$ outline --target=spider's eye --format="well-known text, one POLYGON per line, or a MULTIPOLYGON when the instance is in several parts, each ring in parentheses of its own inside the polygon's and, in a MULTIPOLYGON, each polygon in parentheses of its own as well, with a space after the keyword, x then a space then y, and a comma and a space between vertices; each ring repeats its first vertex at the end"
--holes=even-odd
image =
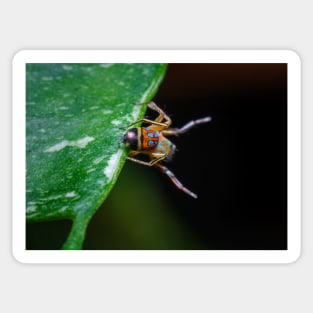
POLYGON ((121 139, 121 142, 126 144, 133 150, 137 150, 138 144, 138 132, 137 128, 131 128, 133 129, 129 129, 121 139))

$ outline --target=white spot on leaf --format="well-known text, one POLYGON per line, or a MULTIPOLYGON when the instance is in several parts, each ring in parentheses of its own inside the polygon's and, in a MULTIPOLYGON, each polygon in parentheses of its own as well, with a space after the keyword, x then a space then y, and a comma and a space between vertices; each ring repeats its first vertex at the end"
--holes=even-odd
POLYGON ((118 163, 123 151, 121 150, 120 149, 117 153, 113 154, 109 160, 107 165, 104 169, 104 173, 108 179, 109 180, 111 180, 115 171, 117 167, 118 163))
POLYGON ((105 181, 101 179, 98 179, 97 182, 97 184, 101 185, 99 186, 104 186, 105 185, 105 181))
POLYGON ((117 120, 113 120, 111 123, 116 126, 120 125, 121 123, 121 121, 117 120))
POLYGON ((76 191, 72 191, 67 193, 66 192, 65 197, 66 197, 70 198, 75 197, 78 195, 74 192, 76 191))
POLYGON ((88 137, 85 137, 76 141, 75 143, 75 147, 76 146, 80 148, 84 148, 87 144, 95 139, 96 138, 92 137, 86 136, 88 137))
POLYGON ((51 147, 45 150, 44 152, 53 152, 58 151, 64 148, 69 145, 69 141, 65 140, 63 141, 62 141, 51 147))
POLYGON ((39 200, 48 201, 55 200, 60 198, 63 196, 61 195, 50 195, 50 196, 46 198, 42 198, 39 200))
POLYGON ((54 152, 59 151, 68 146, 70 146, 80 148, 85 148, 89 142, 93 141, 96 138, 87 136, 83 138, 73 141, 64 140, 45 150, 44 152, 54 152))
POLYGON ((101 156, 97 158, 92 161, 94 165, 95 164, 99 164, 104 158, 104 156, 101 156))
POLYGON ((114 63, 105 63, 98 65, 103 68, 108 68, 114 65, 114 63))
POLYGON ((31 205, 26 208, 27 213, 31 213, 35 212, 37 208, 36 207, 35 205, 31 205))
POLYGON ((73 66, 69 65, 64 65, 61 67, 65 70, 72 70, 73 68, 73 66))
POLYGON ((138 117, 140 110, 140 105, 135 105, 132 113, 132 118, 133 120, 137 120, 138 118, 138 117))

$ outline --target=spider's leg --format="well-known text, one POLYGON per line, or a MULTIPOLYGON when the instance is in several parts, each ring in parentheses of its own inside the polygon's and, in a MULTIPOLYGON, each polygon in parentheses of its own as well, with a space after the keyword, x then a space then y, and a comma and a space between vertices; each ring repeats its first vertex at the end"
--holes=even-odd
POLYGON ((157 122, 153 120, 145 119, 147 118, 144 118, 137 120, 126 126, 119 127, 122 129, 125 129, 138 123, 146 123, 154 125, 158 125, 156 126, 163 128, 161 129, 167 128, 167 124, 165 123, 157 122))
POLYGON ((142 118, 133 122, 129 125, 120 127, 121 129, 125 129, 138 123, 143 123, 152 124, 149 126, 151 130, 162 131, 170 126, 172 121, 171 120, 153 101, 152 101, 148 103, 148 107, 152 110, 153 110, 159 113, 159 115, 155 120, 151 120, 146 118, 142 118), (163 122, 161 121, 166 120, 163 122))
POLYGON ((177 135, 182 134, 188 131, 195 126, 201 124, 211 121, 211 117, 208 116, 208 117, 201 118, 196 120, 193 120, 189 122, 180 128, 170 128, 163 131, 163 133, 165 136, 170 135, 177 135))
POLYGON ((140 164, 151 167, 152 166, 156 164, 166 158, 166 155, 163 154, 163 155, 157 157, 148 162, 146 161, 140 160, 136 158, 129 156, 126 157, 127 159, 140 164))
POLYGON ((197 195, 192 192, 182 185, 182 184, 168 168, 164 166, 159 163, 155 165, 155 166, 159 168, 161 172, 167 175, 171 180, 176 187, 192 197, 196 199, 197 197, 197 195))
POLYGON ((172 122, 170 117, 161 109, 157 106, 155 102, 152 101, 148 103, 148 107, 152 110, 153 110, 159 113, 159 115, 155 120, 155 122, 163 122, 161 121, 165 120, 164 124, 166 124, 168 128, 170 126, 172 122))

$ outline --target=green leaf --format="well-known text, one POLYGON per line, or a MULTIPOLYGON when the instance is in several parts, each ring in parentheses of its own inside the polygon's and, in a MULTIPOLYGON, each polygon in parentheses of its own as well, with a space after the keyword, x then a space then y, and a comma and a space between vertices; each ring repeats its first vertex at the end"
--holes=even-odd
POLYGON ((86 228, 91 218, 111 190, 125 161, 127 150, 119 143, 124 131, 120 126, 125 126, 144 115, 146 105, 137 104, 150 101, 155 94, 165 74, 166 65, 162 64, 27 64, 26 94, 27 106, 26 115, 27 119, 26 128, 27 141, 26 152, 27 167, 26 180, 26 217, 28 222, 61 219, 71 219, 73 223, 71 231, 63 247, 65 249, 80 249, 84 240, 86 228))

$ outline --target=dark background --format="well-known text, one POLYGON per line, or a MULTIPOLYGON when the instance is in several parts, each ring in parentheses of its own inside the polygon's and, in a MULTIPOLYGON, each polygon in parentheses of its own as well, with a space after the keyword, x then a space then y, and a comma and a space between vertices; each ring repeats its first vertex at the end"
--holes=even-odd
POLYGON ((156 98, 157 102, 166 106, 168 112, 173 113, 173 119, 179 126, 189 120, 208 115, 213 116, 210 124, 201 126, 175 141, 181 149, 171 167, 182 181, 199 195, 199 200, 188 199, 183 195, 172 191, 172 195, 178 203, 178 207, 183 209, 181 213, 201 236, 216 249, 287 249, 287 64, 174 64, 169 66, 167 75, 156 98))
MULTIPOLYGON (((166 164, 183 184, 199 196, 196 200, 176 188, 167 177, 156 170, 128 161, 109 197, 94 216, 88 228, 83 249, 209 249, 238 250, 287 249, 287 64, 170 64, 165 78, 154 101, 170 115, 173 121, 173 127, 180 127, 190 120, 206 116, 212 116, 212 122, 200 126, 179 137, 170 137, 177 146, 178 151, 172 162, 166 164)), ((27 225, 27 246, 31 249, 47 249, 47 237, 51 240, 50 249, 58 249, 67 236, 70 222, 53 222, 27 225), (44 239, 42 243, 37 240, 39 232, 44 239)), ((152 119, 156 116, 155 112, 148 111, 147 116, 152 119)))

